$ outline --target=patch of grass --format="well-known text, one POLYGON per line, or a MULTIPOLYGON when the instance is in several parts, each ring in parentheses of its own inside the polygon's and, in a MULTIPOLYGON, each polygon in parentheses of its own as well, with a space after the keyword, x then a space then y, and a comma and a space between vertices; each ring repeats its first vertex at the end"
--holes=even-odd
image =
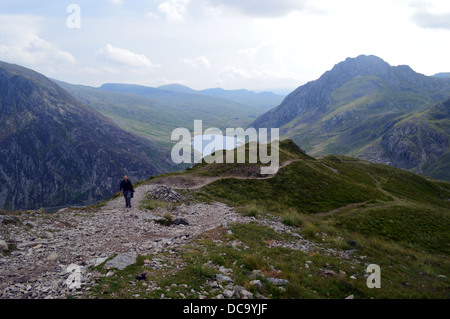
POLYGON ((164 201, 158 200, 153 199, 149 197, 146 198, 146 199, 140 202, 140 209, 154 210, 158 208, 168 209, 169 207, 173 207, 174 205, 174 203, 169 203, 164 201))
POLYGON ((295 227, 301 227, 304 223, 304 217, 300 215, 297 211, 293 209, 288 209, 290 210, 285 211, 282 216, 282 221, 284 225, 295 227))
POLYGON ((267 262, 264 260, 263 256, 255 254, 248 254, 250 255, 244 257, 243 260, 243 264, 247 269, 252 270, 258 270, 267 266, 267 262))
POLYGON ((157 220, 155 220, 156 223, 167 227, 172 225, 173 224, 173 220, 172 216, 168 213, 166 213, 161 219, 157 220))
POLYGON ((254 217, 256 218, 261 212, 261 211, 256 205, 252 204, 247 206, 237 208, 237 211, 243 215, 243 216, 250 217, 254 217))
POLYGON ((377 236, 417 247, 432 252, 448 255, 450 254, 450 212, 445 210, 414 204, 397 204, 378 207, 368 208, 363 210, 357 214, 345 214, 337 218, 337 225, 363 234, 367 236, 377 236))

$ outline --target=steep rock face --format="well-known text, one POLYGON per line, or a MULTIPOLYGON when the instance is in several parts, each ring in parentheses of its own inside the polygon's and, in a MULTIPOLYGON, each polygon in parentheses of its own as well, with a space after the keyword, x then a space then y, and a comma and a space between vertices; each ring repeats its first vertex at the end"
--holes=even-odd
POLYGON ((449 159, 450 149, 450 100, 449 100, 430 108, 423 113, 411 116, 393 126, 383 137, 379 143, 369 150, 371 158, 378 162, 385 163, 400 168, 412 170, 418 173, 429 175, 436 178, 450 180, 450 163, 449 159))
POLYGON ((135 181, 145 179, 170 169, 172 165, 163 149, 150 141, 123 131, 101 115, 76 100, 65 91, 44 76, 28 69, 1 62, 0 67, 0 176, 0 209, 19 209, 54 206, 98 200, 112 195, 117 189, 121 176, 126 173, 135 181))

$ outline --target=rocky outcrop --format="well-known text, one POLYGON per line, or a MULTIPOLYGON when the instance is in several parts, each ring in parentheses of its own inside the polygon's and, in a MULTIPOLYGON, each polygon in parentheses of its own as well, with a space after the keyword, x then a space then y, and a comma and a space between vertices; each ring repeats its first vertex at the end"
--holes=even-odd
POLYGON ((429 175, 436 178, 443 179, 450 179, 450 165, 446 159, 446 155, 450 150, 450 99, 429 109, 419 116, 414 116, 403 121, 392 127, 381 139, 380 143, 369 149, 367 157, 375 161, 404 169, 412 170, 417 173, 429 175))
POLYGON ((426 163, 430 163, 436 162, 439 157, 445 153, 449 145, 448 137, 444 134, 437 131, 425 123, 414 121, 401 124, 395 127, 382 138, 381 145, 385 152, 384 157, 388 160, 389 164, 401 168, 410 169, 418 167, 418 172, 423 172, 422 168, 426 163))

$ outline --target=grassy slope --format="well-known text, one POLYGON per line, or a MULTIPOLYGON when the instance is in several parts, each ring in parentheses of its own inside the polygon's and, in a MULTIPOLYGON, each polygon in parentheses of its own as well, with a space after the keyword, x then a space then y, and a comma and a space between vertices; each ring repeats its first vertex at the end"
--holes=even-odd
MULTIPOLYGON (((131 289, 128 283, 137 273, 148 270, 142 262, 155 256, 143 256, 135 266, 130 267, 110 278, 103 279, 93 291, 93 296, 130 298, 134 295, 145 298, 160 298, 162 293, 171 298, 180 298, 180 291, 188 298, 198 298, 198 291, 210 298, 218 294, 204 282, 213 277, 216 272, 207 266, 207 262, 233 269, 236 283, 253 292, 274 298, 344 298, 352 293, 357 298, 449 298, 449 279, 438 276, 450 274, 450 201, 450 184, 427 179, 392 167, 364 162, 349 158, 330 156, 318 159, 307 158, 295 149, 286 149, 293 145, 289 143, 280 146, 289 155, 285 158, 298 160, 281 170, 272 180, 240 180, 233 178, 217 181, 199 190, 183 191, 185 195, 200 201, 221 201, 233 206, 242 213, 259 219, 279 217, 285 224, 293 226, 292 231, 329 249, 346 250, 354 249, 354 259, 343 259, 315 251, 308 253, 286 248, 271 248, 266 244, 275 241, 293 242, 292 235, 275 233, 272 229, 254 224, 243 225, 239 224, 231 225, 232 235, 219 228, 203 235, 188 246, 158 257, 166 259, 167 268, 162 271, 150 271, 148 280, 155 283, 158 288, 150 292, 141 283, 131 289), (267 283, 261 290, 251 286, 248 272, 259 269, 265 275, 287 279, 291 282, 284 291, 267 283), (367 289, 364 276, 368 263, 379 264, 382 270, 382 289, 367 289), (329 277, 322 274, 323 267, 331 268, 338 275, 329 277), (232 246, 236 241, 241 242, 243 246, 232 246), (304 266, 308 260, 310 267, 304 266), (350 279, 353 274, 357 279, 350 279)), ((201 165, 189 171, 202 174, 207 166, 201 165)))

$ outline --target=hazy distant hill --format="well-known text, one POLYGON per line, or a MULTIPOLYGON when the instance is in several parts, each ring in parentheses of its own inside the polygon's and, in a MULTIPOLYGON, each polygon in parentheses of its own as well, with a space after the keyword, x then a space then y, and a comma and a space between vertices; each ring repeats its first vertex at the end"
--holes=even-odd
MULTIPOLYGON (((437 177, 444 178, 445 176, 435 170, 429 171, 425 164, 429 159, 418 159, 424 154, 411 151, 409 165, 397 159, 403 156, 395 153, 401 150, 393 149, 380 155, 381 142, 387 139, 386 135, 391 133, 394 126, 417 112, 421 112, 449 98, 450 94, 450 80, 426 76, 417 73, 407 66, 393 67, 378 57, 372 56, 359 56, 340 63, 317 80, 307 83, 288 95, 281 105, 258 118, 252 125, 256 127, 280 127, 284 137, 291 138, 313 155, 339 154, 353 156, 378 161, 428 174, 437 177)), ((447 152, 447 144, 442 142, 440 134, 434 145, 443 149, 433 152, 432 157, 441 156, 447 152)), ((409 143, 419 143, 418 140, 411 139, 409 143)), ((445 126, 441 132, 449 132, 445 126)), ((440 162, 437 157, 432 162, 440 162)), ((422 121, 426 121, 426 117, 422 117, 422 121)))
POLYGON ((170 152, 150 140, 125 132, 105 117, 77 100, 56 84, 42 75, 33 71, 16 65, 0 62, 0 185, 0 208, 9 209, 30 208, 54 206, 103 199, 118 191, 118 184, 123 174, 129 174, 134 181, 142 180, 169 170, 173 165, 170 160, 170 152))
POLYGON ((217 127, 221 129, 228 126, 235 127, 245 127, 264 112, 264 108, 239 103, 220 97, 209 96, 179 85, 166 86, 162 88, 154 88, 136 85, 114 84, 106 84, 99 88, 77 85, 56 81, 61 86, 78 99, 112 119, 121 127, 132 132, 147 136, 165 144, 169 144, 172 131, 176 128, 181 127, 193 128, 194 120, 202 119, 205 127, 217 127))
POLYGON ((440 73, 433 75, 433 77, 442 78, 450 78, 450 72, 446 72, 444 73, 440 73))
POLYGON ((264 92, 256 93, 256 92, 243 89, 239 90, 225 90, 221 88, 214 88, 202 90, 197 91, 182 85, 174 84, 157 87, 159 89, 181 93, 198 94, 222 98, 239 103, 251 106, 265 109, 269 109, 280 104, 286 96, 280 95, 270 92, 264 92))

